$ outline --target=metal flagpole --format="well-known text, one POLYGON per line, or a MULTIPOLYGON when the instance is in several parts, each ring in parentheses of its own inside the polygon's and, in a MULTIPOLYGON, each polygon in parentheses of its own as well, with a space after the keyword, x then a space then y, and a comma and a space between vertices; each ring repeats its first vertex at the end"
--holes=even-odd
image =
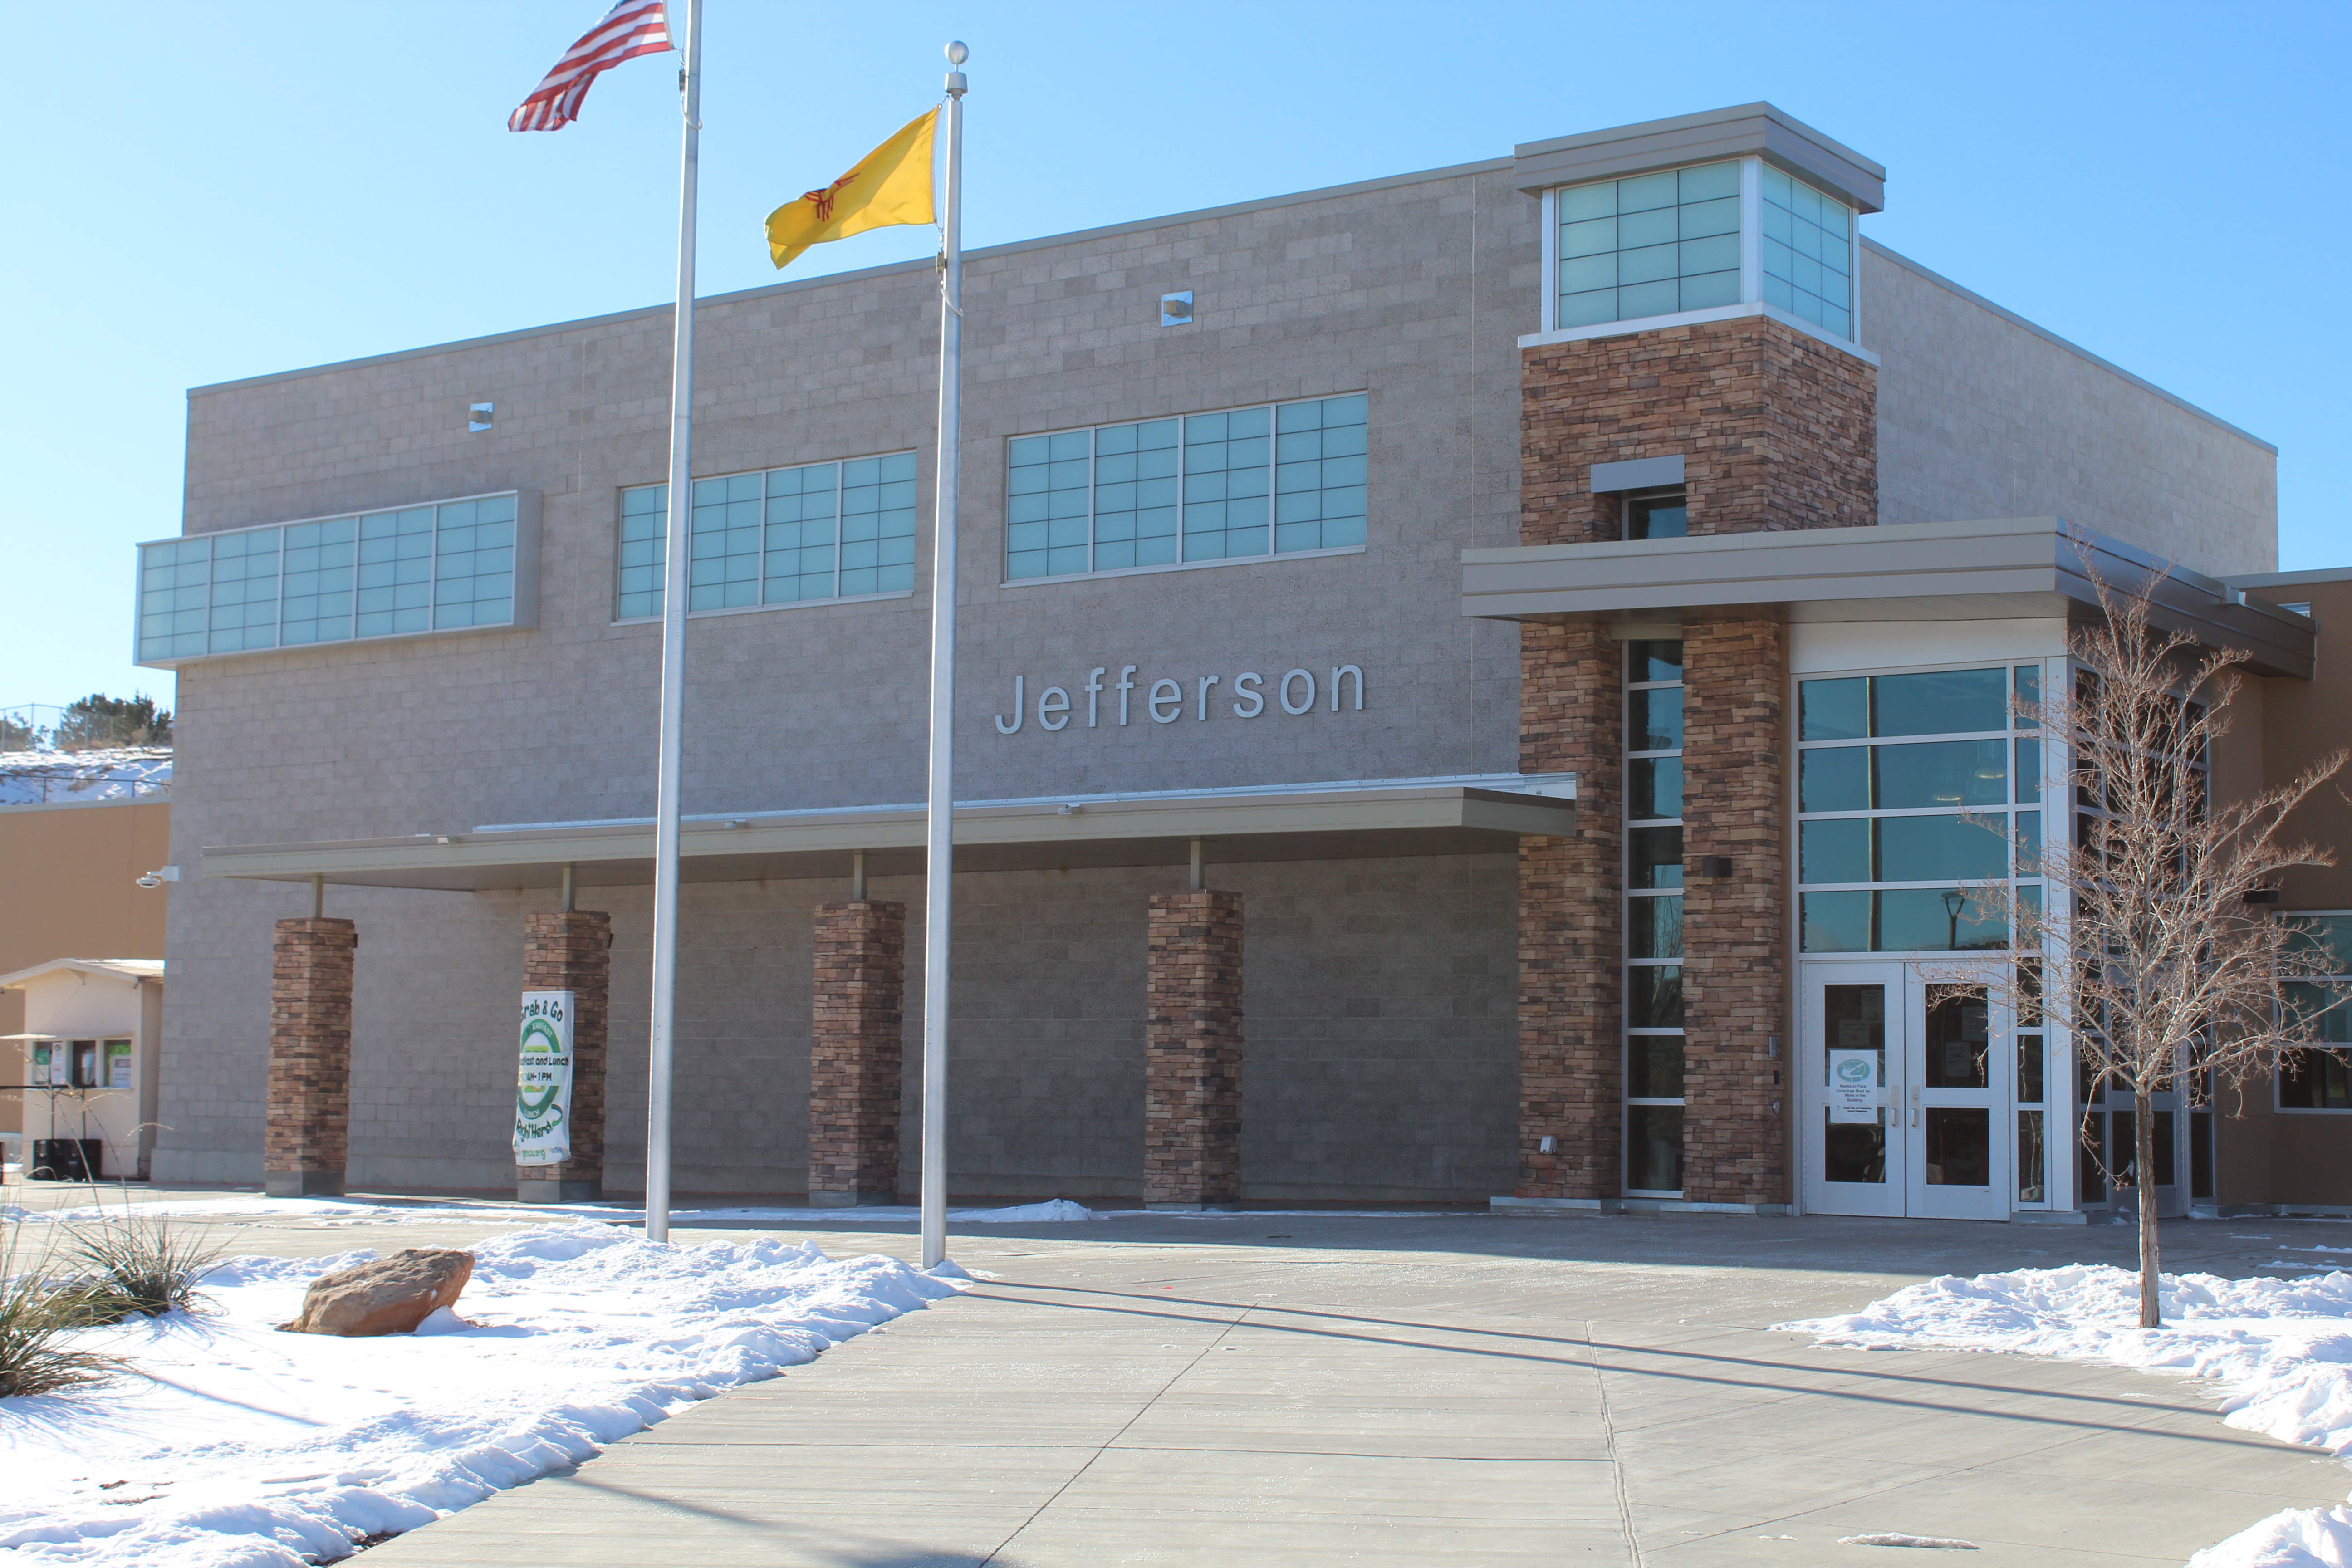
POLYGON ((667 1241, 671 1189, 671 1117, 679 871, 681 737, 688 581, 691 418, 700 46, 700 0, 687 0, 681 94, 683 131, 662 643, 646 1143, 646 1236, 653 1242, 667 1241))
MULTIPOLYGON (((951 739, 954 691, 961 336, 961 100, 968 85, 959 68, 946 74, 945 193, 940 273, 942 309, 931 649, 925 903, 923 1070, 920 1195, 922 1263, 927 1268, 945 1260, 949 994, 953 820, 951 739)), ((950 66, 958 68, 969 58, 965 44, 951 41, 944 50, 950 66)))

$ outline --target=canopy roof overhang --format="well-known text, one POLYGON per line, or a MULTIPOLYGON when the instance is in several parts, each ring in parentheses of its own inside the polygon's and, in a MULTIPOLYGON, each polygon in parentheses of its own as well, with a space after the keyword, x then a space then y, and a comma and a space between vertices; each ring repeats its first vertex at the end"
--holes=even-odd
MULTIPOLYGON (((1495 774, 959 803, 955 816, 956 869, 979 871, 1185 864, 1196 837, 1210 863, 1359 858, 1512 851, 1522 836, 1571 837, 1575 832, 1575 775, 1495 774)), ((464 832, 308 843, 205 847, 204 870, 210 877, 466 891, 554 887, 571 866, 580 886, 645 885, 653 879, 655 825, 649 819, 496 826, 464 832)), ((919 875, 924 866, 925 808, 916 804, 688 816, 681 826, 680 879, 706 882, 848 877, 856 853, 866 853, 869 876, 919 875)))
POLYGON ((2166 631, 2184 631, 2207 646, 2243 650, 2255 674, 2311 678, 2315 636, 2311 619, 2252 597, 2226 582, 2163 563, 2143 551, 2045 517, 1734 534, 1683 539, 1464 550, 1462 614, 1474 617, 1641 625, 1674 622, 1685 616, 1748 616, 1799 623, 2063 618, 2087 625, 2100 616, 2095 577, 2114 588, 2150 594, 2152 624, 2166 631))
MULTIPOLYGON (((163 960, 64 958, 53 960, 0 976, 0 990, 18 987, 53 973, 67 973, 123 981, 131 984, 159 983, 164 978, 165 967, 163 960)), ((54 1037, 0 1037, 0 1038, 49 1038, 54 1037)))

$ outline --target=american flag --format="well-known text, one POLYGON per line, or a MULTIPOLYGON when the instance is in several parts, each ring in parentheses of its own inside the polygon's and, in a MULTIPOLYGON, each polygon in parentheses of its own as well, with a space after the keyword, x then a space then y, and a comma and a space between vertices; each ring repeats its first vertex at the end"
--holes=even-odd
POLYGON ((509 132, 556 131, 577 118, 586 93, 599 73, 629 58, 668 51, 673 46, 667 29, 664 0, 621 0, 594 27, 575 42, 509 118, 509 132))

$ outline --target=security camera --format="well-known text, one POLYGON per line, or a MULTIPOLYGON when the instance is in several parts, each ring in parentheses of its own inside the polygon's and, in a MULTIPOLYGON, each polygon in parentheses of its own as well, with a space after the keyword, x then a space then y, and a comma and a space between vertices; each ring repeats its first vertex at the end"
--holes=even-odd
POLYGON ((177 882, 180 879, 179 868, 175 866, 167 866, 149 872, 136 879, 136 885, 142 889, 152 890, 167 883, 177 882))

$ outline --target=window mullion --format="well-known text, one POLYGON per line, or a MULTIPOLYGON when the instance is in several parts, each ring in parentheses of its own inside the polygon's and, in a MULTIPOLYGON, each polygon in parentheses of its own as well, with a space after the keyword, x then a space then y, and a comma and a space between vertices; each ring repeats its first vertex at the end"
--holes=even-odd
MULTIPOLYGON (((1096 489, 1101 482, 1101 475, 1095 471, 1101 460, 1101 451, 1096 451, 1104 442, 1100 425, 1092 430, 1087 430, 1087 572, 1101 572, 1101 566, 1096 563, 1096 550, 1100 550, 1103 542, 1094 531, 1094 504, 1096 500, 1096 489)), ((1176 505, 1183 505, 1183 485, 1180 481, 1176 490, 1176 505)), ((1183 450, 1183 428, 1178 426, 1176 446, 1183 450)), ((1183 527, 1183 512, 1180 512, 1176 527, 1183 527)))

